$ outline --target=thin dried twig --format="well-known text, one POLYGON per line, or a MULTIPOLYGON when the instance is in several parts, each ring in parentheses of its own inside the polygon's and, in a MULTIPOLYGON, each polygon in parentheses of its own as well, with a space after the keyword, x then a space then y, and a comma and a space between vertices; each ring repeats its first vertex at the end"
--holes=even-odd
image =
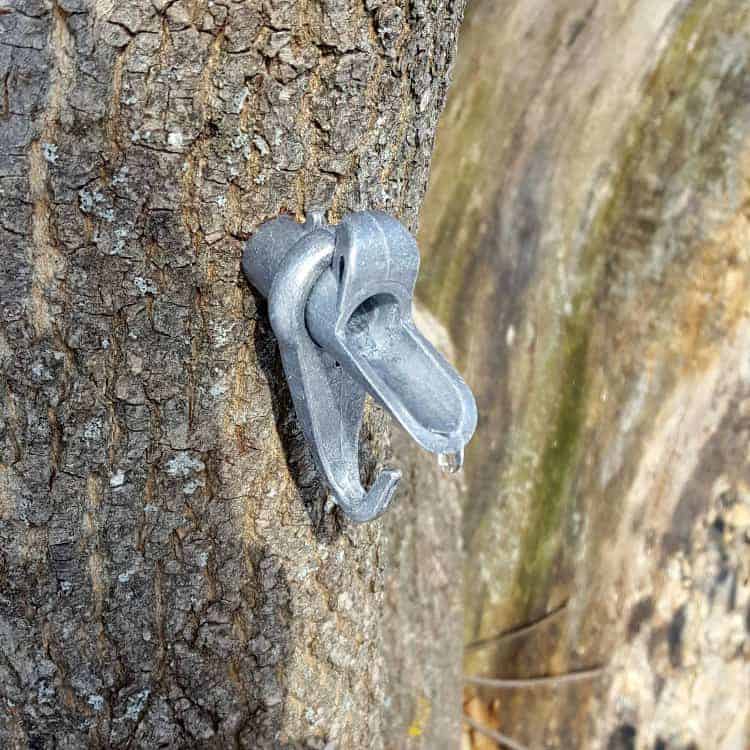
POLYGON ((509 641, 527 634, 543 624, 550 622, 564 612, 567 606, 567 600, 554 609, 535 620, 529 623, 509 629, 498 634, 474 641, 465 646, 465 650, 471 650, 502 641, 509 641))
POLYGON ((463 719, 466 724, 474 730, 503 746, 509 750, 529 750, 511 738, 501 733, 484 726, 470 717, 464 715, 463 719))
POLYGON ((503 688, 519 688, 545 686, 556 686, 595 678, 601 675, 605 670, 604 665, 571 672, 565 674, 537 676, 528 678, 496 678, 476 676, 464 676, 464 681, 469 684, 486 687, 503 688))

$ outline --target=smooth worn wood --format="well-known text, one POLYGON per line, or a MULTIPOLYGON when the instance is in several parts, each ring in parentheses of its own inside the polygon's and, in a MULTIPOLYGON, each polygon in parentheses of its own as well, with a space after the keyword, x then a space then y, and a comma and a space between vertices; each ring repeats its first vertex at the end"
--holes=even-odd
MULTIPOLYGON (((216 0, 14 0, 0 10, 0 531, 0 742, 2 748, 315 748, 452 747, 459 740, 458 617, 452 630, 421 614, 423 602, 455 610, 455 577, 430 578, 418 569, 417 548, 450 571, 459 557, 455 498, 450 513, 410 490, 388 520, 355 528, 329 509, 291 407, 264 305, 240 274, 242 242, 266 219, 323 205, 333 220, 349 209, 382 208, 414 227, 425 186, 437 116, 443 104, 462 6, 461 0, 413 2, 343 0, 243 2, 216 0), (424 633, 422 684, 416 687, 392 656, 424 633)), ((385 419, 374 410, 367 420, 365 467, 368 481, 387 448, 385 419)), ((413 467, 415 486, 432 493, 430 474, 413 467)))
POLYGON ((419 290, 422 299, 450 329, 468 380, 479 392, 480 428, 468 451, 464 502, 466 641, 487 642, 466 658, 469 673, 506 678, 554 674, 607 662, 606 676, 589 684, 481 695, 489 703, 498 696, 501 731, 530 747, 653 748, 746 748, 750 740, 750 586, 750 25, 750 6, 743 0, 559 0, 475 1, 470 7, 460 42, 454 87, 441 125, 420 237, 427 273, 419 290), (564 615, 511 642, 492 640, 496 633, 531 622, 568 599, 564 615))

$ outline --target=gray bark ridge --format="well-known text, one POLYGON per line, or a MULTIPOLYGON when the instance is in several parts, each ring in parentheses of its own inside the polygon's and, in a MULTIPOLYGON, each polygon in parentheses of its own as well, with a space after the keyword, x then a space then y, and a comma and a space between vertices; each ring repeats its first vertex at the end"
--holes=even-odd
MULTIPOLYGON (((463 3, 275 0, 264 2, 107 0, 17 0, 0 13, 0 327, 0 746, 17 748, 154 747, 393 747, 382 718, 387 688, 380 623, 385 583, 380 524, 354 529, 321 509, 323 493, 294 420, 264 310, 238 272, 242 241, 266 218, 316 205, 328 206, 331 220, 352 209, 382 208, 413 226, 426 182, 436 120, 443 103, 463 3)), ((366 425, 377 450, 367 461, 371 473, 386 431, 377 412, 366 425)))

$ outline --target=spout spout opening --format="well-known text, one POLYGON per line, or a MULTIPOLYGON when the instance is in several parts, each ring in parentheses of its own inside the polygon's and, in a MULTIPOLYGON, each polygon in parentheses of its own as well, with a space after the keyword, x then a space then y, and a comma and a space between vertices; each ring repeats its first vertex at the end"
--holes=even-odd
POLYGON ((344 346, 368 385, 368 389, 381 401, 420 445, 433 452, 458 452, 473 433, 476 417, 473 397, 462 379, 415 328, 409 315, 404 316, 395 295, 379 292, 362 302, 350 317, 344 329, 344 346))

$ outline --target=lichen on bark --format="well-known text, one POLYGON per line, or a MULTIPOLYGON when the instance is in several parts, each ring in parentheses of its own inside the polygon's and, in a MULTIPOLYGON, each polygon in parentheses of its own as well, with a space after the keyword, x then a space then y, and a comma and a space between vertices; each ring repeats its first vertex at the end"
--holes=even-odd
MULTIPOLYGON (((0 16, 0 281, 2 404, 0 427, 0 745, 11 747, 323 747, 382 747, 390 742, 384 707, 391 677, 384 654, 383 620, 409 628, 408 620, 388 619, 383 595, 389 554, 380 523, 356 529, 324 510, 324 494, 296 424, 264 308, 238 271, 243 242, 261 222, 285 211, 300 217, 310 206, 325 206, 333 220, 347 210, 380 207, 415 227, 462 8, 461 2, 213 1, 16 0, 0 16)), ((386 443, 383 416, 375 412, 368 422, 370 474, 386 443)), ((436 673, 426 692, 440 689, 436 673)), ((400 521, 415 520, 406 506, 400 521)))

